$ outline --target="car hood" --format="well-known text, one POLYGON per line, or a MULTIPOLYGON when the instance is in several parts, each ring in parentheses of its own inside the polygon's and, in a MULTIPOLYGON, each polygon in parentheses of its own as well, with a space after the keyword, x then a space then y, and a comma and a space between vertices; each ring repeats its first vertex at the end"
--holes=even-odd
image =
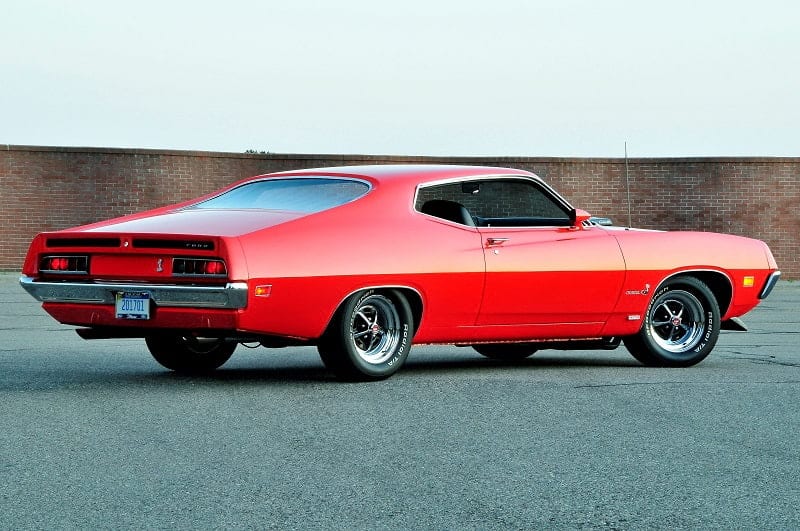
POLYGON ((211 236, 239 236, 300 218, 307 214, 300 212, 261 210, 243 210, 185 209, 146 217, 111 222, 86 230, 86 232, 114 233, 118 232, 152 234, 199 234, 211 236))

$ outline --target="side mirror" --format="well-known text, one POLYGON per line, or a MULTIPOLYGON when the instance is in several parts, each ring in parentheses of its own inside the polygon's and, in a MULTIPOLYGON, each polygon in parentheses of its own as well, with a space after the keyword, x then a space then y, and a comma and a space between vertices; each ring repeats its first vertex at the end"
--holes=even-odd
POLYGON ((610 218, 604 217, 598 217, 592 216, 589 221, 593 224, 603 226, 613 226, 613 222, 610 218))
POLYGON ((582 227, 585 222, 587 222, 592 218, 591 214, 581 209, 575 209, 573 215, 574 216, 573 223, 573 227, 582 227))

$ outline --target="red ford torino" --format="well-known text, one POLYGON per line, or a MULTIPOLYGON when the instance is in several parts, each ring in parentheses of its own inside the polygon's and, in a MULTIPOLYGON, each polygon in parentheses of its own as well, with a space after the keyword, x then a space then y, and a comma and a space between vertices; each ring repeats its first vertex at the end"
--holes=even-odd
POLYGON ((25 260, 21 284, 59 322, 76 326, 83 339, 141 337, 158 363, 181 373, 213 370, 228 361, 238 343, 259 343, 266 347, 315 344, 326 367, 345 380, 387 378, 401 367, 413 342, 466 345, 491 358, 520 359, 542 349, 616 348, 622 341, 637 361, 654 366, 688 366, 700 362, 712 351, 721 329, 745 329, 739 318, 767 297, 781 274, 769 249, 762 241, 722 234, 647 231, 596 225, 585 211, 575 209, 537 176, 521 170, 485 167, 410 165, 347 167, 284 172, 251 178, 199 199, 130 216, 36 236, 25 260))

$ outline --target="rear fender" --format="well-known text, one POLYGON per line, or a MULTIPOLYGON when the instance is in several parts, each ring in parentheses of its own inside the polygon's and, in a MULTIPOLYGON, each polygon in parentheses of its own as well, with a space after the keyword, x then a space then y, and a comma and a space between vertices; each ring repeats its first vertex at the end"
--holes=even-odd
POLYGON ((370 290, 381 291, 394 290, 398 291, 405 297, 411 308, 414 320, 414 332, 415 336, 419 329, 422 319, 424 305, 422 296, 419 291, 412 287, 400 285, 377 285, 373 286, 368 286, 352 291, 343 297, 327 321, 329 326, 336 313, 345 303, 354 294, 370 290))

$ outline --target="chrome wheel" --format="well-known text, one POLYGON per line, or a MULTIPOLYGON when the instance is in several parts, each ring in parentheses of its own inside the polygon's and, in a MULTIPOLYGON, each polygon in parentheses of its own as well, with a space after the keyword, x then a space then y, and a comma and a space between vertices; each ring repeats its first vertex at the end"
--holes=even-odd
POLYGON ((669 352, 678 354, 690 351, 699 343, 703 336, 705 329, 705 325, 703 305, 695 296, 688 292, 679 290, 675 290, 668 293, 653 305, 650 316, 650 328, 653 339, 657 345, 669 352))
POLYGON ((366 362, 374 365, 381 364, 393 357, 400 339, 400 317, 394 304, 387 298, 381 295, 373 295, 362 300, 353 314, 350 325, 350 337, 357 355, 366 362))

